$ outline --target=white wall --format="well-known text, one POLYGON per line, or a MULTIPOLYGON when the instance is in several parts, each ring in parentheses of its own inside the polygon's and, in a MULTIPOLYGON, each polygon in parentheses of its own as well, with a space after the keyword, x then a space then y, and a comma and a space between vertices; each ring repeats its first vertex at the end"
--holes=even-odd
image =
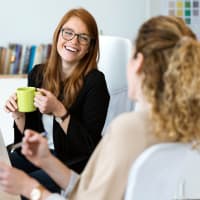
POLYGON ((160 15, 161 13, 161 7, 163 0, 146 0, 146 15, 147 17, 152 16, 160 15))
MULTIPOLYGON (((6 45, 10 42, 18 42, 24 44, 34 44, 51 42, 51 38, 55 28, 60 19, 65 13, 68 10, 74 7, 82 6, 91 12, 94 16, 100 29, 102 30, 104 35, 112 35, 125 37, 132 40, 137 32, 138 28, 141 24, 150 14, 152 12, 150 0, 103 0, 99 1, 95 0, 16 0, 0 0, 0 26, 1 32, 0 41, 0 45, 6 45)), ((0 76, 0 126, 3 130, 4 137, 7 145, 9 143, 13 140, 12 120, 11 116, 3 111, 3 105, 10 94, 19 86, 26 85, 26 79, 2 79, 0 76)))
POLYGON ((16 0, 0 0, 0 24, 1 30, 0 45, 7 45, 8 42, 33 43, 51 42, 51 38, 54 30, 61 17, 71 8, 81 6, 89 10, 93 14, 96 19, 98 25, 105 35, 113 35, 126 37, 132 39, 137 31, 137 30, 140 25, 146 18, 147 3, 145 2, 149 0, 122 0, 124 1, 116 0, 103 0, 99 1, 95 0, 16 0))
POLYGON ((11 114, 5 112, 3 109, 4 106, 6 101, 9 97, 17 88, 18 87, 26 86, 27 84, 27 79, 25 78, 0 78, 0 127, 2 131, 4 140, 6 144, 10 144, 12 143, 14 138, 13 131, 13 120, 11 114))

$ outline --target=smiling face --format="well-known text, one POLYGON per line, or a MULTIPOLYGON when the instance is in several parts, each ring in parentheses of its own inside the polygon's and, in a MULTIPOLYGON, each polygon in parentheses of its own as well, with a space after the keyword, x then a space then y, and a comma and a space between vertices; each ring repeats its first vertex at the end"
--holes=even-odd
MULTIPOLYGON (((62 37, 62 31, 60 31, 60 32, 57 43, 57 50, 59 55, 60 55, 62 62, 62 64, 69 67, 72 66, 76 66, 83 57, 87 54, 89 46, 89 44, 80 44, 79 40, 77 35, 74 36, 71 40, 67 40, 62 37)), ((80 18, 72 16, 63 26, 62 29, 70 30, 76 34, 84 34, 89 35, 89 34, 88 30, 86 26, 80 18)))

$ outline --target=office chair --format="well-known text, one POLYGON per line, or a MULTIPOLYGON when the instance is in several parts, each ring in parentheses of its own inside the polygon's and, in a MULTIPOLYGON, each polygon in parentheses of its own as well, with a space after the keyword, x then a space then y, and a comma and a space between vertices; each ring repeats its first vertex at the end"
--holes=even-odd
POLYGON ((144 151, 133 164, 130 173, 128 180, 127 189, 125 195, 125 200, 191 200, 195 200, 200 199, 200 153, 198 149, 193 149, 191 144, 173 143, 165 143, 161 144, 158 144, 151 147, 144 151))
MULTIPOLYGON (((100 57, 98 65, 100 71, 104 73, 108 88, 110 95, 110 101, 106 120, 104 130, 113 118, 114 118, 121 113, 132 110, 135 107, 131 100, 128 99, 127 93, 126 70, 127 65, 130 55, 131 57, 132 45, 129 39, 121 37, 101 35, 99 39, 100 43, 100 57)), ((103 131, 102 135, 105 132, 103 131)))

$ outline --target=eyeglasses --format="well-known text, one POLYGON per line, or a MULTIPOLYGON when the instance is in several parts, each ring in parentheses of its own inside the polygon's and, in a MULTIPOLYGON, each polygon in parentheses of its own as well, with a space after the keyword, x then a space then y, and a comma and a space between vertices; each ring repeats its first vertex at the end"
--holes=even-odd
POLYGON ((62 29, 61 30, 62 36, 64 40, 70 41, 71 40, 76 36, 77 36, 77 38, 80 44, 84 45, 88 45, 92 39, 90 36, 84 33, 82 33, 78 34, 73 31, 74 30, 64 28, 62 29))

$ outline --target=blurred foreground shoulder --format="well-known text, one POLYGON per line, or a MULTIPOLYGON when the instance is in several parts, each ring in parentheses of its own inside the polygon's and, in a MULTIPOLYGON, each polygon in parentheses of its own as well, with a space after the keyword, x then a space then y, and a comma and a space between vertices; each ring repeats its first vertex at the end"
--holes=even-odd
MULTIPOLYGON (((115 132, 115 135, 118 134, 128 135, 133 133, 130 132, 135 131, 143 131, 144 123, 148 123, 148 116, 146 113, 138 112, 130 111, 132 112, 126 112, 121 114, 114 119, 111 123, 109 127, 112 131, 110 132, 115 132), (125 130, 129 130, 130 131, 125 131, 125 130)), ((108 131, 109 133, 109 130, 108 131)))

